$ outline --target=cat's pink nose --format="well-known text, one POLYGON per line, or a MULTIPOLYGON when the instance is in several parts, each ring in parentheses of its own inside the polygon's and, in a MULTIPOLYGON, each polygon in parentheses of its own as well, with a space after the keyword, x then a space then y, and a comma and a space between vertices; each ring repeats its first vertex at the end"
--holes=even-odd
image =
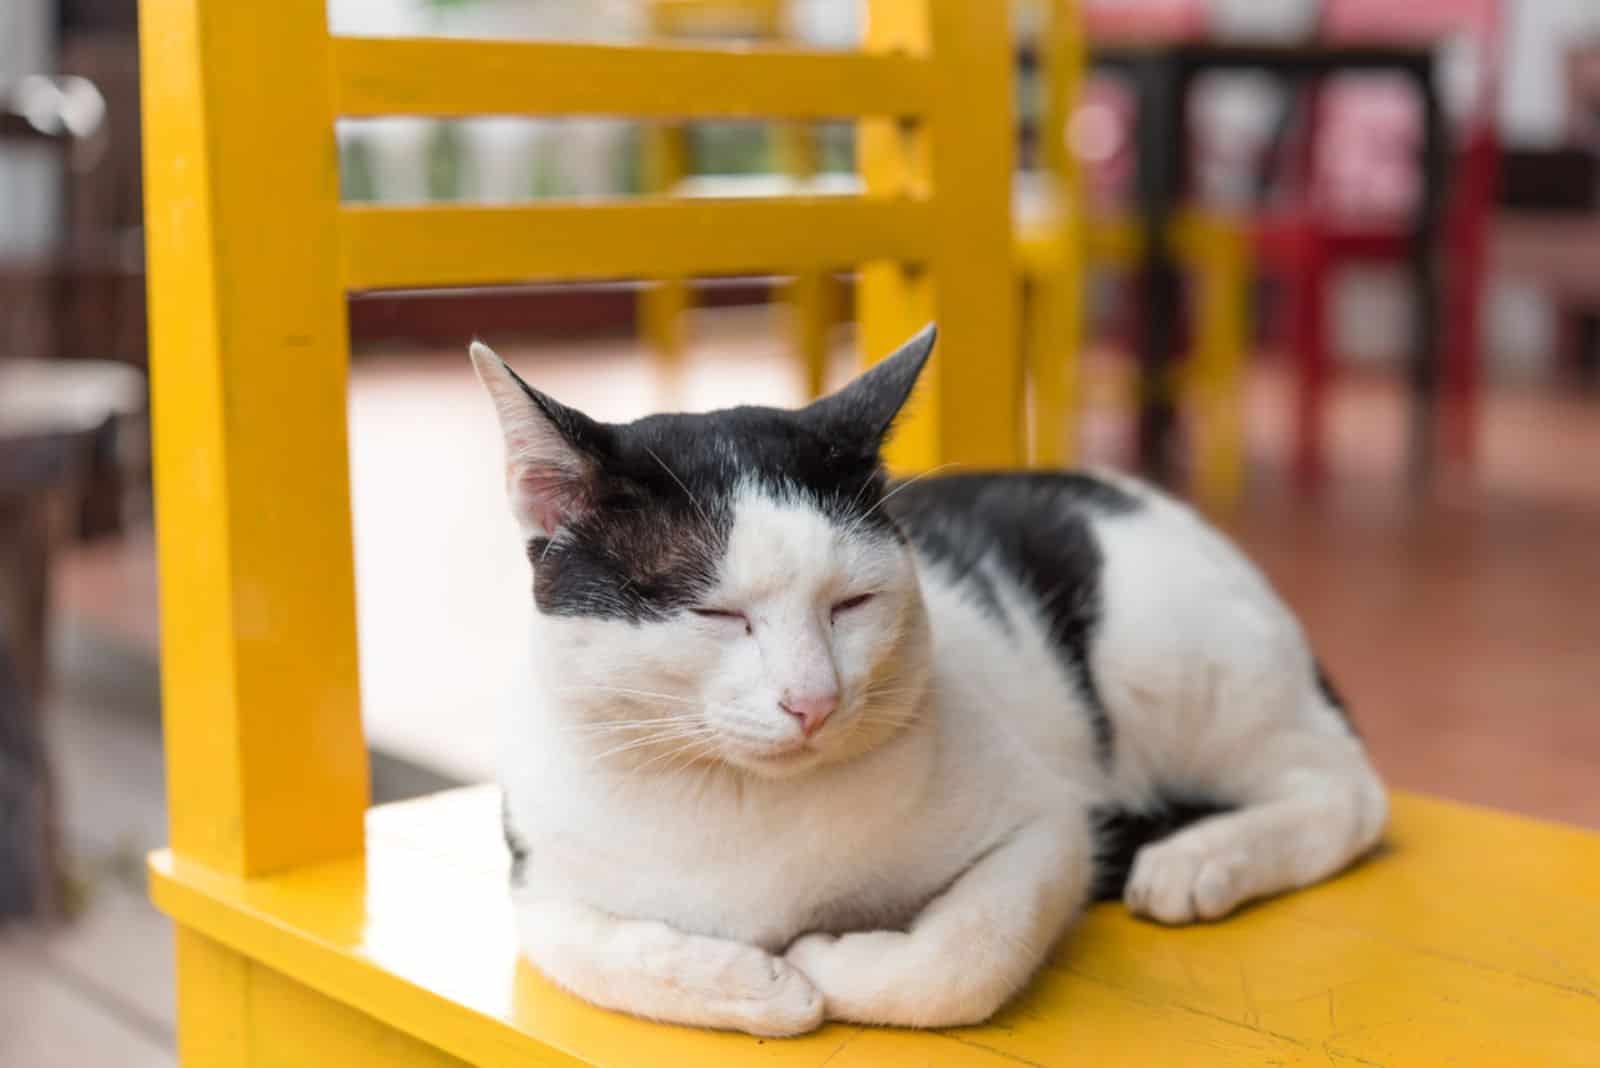
POLYGON ((803 735, 809 738, 817 732, 838 707, 839 695, 837 690, 825 693, 796 695, 786 694, 780 702, 780 706, 785 712, 799 721, 803 735))

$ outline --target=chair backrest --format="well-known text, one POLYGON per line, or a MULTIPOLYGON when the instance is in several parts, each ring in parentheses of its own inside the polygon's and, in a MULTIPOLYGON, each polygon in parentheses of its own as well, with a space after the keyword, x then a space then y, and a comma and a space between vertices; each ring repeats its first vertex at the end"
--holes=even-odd
POLYGON ((1492 113, 1504 43, 1505 14, 1502 0, 1323 0, 1318 27, 1319 35, 1330 41, 1388 41, 1419 42, 1455 48, 1452 58, 1457 62, 1466 97, 1462 102, 1468 122, 1479 122, 1486 111, 1492 113))
MULTIPOLYGON (((1455 119, 1460 145, 1474 173, 1492 165, 1495 120, 1504 29, 1504 8, 1500 0, 1324 0, 1317 31, 1324 40, 1341 41, 1422 43, 1442 49, 1441 94, 1448 114, 1455 119)), ((1353 80, 1329 86, 1317 103, 1317 143, 1312 197, 1339 214, 1392 216, 1406 213, 1421 189, 1414 161, 1422 126, 1414 95, 1406 87, 1353 80)), ((1475 180, 1465 184, 1473 190, 1486 183, 1475 180)))
POLYGON ((903 439, 902 462, 1014 464, 1022 449, 1009 209, 1012 157, 1011 53, 1004 6, 949 0, 874 3, 867 52, 850 54, 329 36, 323 0, 143 0, 141 27, 159 552, 162 584, 164 702, 173 849, 185 860, 253 876, 359 851, 369 787, 360 718, 346 433, 347 291, 871 267, 863 349, 875 358, 922 319, 937 315, 943 340, 903 439), (495 206, 357 206, 338 203, 336 117, 480 114, 861 119, 867 192, 861 196, 635 200, 495 206))

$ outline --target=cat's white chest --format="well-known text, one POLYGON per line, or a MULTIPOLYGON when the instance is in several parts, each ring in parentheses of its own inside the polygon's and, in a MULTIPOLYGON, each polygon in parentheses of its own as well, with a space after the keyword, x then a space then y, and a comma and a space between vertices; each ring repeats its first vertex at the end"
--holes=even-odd
POLYGON ((845 768, 803 785, 746 783, 740 790, 690 774, 627 786, 596 776, 529 777, 507 786, 510 816, 529 849, 521 894, 578 900, 612 914, 666 922, 675 928, 778 949, 807 930, 907 920, 964 866, 996 824, 995 813, 952 809, 931 768, 915 767, 935 744, 930 738, 869 755, 860 767, 845 768))

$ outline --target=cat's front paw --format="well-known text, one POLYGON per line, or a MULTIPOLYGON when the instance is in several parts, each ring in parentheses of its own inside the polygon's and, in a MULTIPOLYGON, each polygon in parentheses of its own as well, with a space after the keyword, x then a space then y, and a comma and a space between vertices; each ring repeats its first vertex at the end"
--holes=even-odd
POLYGON ((1216 852, 1195 847, 1179 838, 1144 846, 1137 855, 1127 883, 1124 898, 1129 909, 1136 914, 1162 923, 1176 925, 1222 918, 1239 906, 1246 897, 1248 856, 1238 851, 1216 852))
POLYGON ((816 1029, 824 1020, 824 999, 810 979, 788 961, 752 947, 742 947, 717 970, 713 983, 714 1015, 719 1017, 717 1025, 763 1036, 780 1037, 802 1034, 816 1029))
POLYGON ((975 1000, 964 994, 964 984, 940 980, 935 971, 916 965, 914 949, 907 934, 890 931, 869 931, 843 935, 813 934, 798 939, 786 952, 786 959, 807 975, 823 994, 827 1019, 908 1027, 945 1027, 979 1022, 993 1012, 997 1005, 975 1000))

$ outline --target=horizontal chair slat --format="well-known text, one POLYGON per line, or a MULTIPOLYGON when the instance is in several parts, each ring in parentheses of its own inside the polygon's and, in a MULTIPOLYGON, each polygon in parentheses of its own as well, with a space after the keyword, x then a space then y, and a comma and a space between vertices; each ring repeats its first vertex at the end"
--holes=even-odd
POLYGON ((818 118, 873 116, 918 117, 929 111, 933 81, 929 60, 913 56, 761 49, 700 48, 444 39, 335 37, 334 42, 335 113, 347 117, 390 115, 463 116, 484 114, 605 115, 657 118, 747 117, 818 118))
POLYGON ((876 259, 912 263, 926 260, 931 246, 932 210, 926 202, 855 197, 721 198, 677 199, 662 197, 579 205, 556 203, 501 207, 346 207, 341 211, 342 279, 349 290, 467 286, 593 279, 650 278, 792 272, 849 267, 876 259))

